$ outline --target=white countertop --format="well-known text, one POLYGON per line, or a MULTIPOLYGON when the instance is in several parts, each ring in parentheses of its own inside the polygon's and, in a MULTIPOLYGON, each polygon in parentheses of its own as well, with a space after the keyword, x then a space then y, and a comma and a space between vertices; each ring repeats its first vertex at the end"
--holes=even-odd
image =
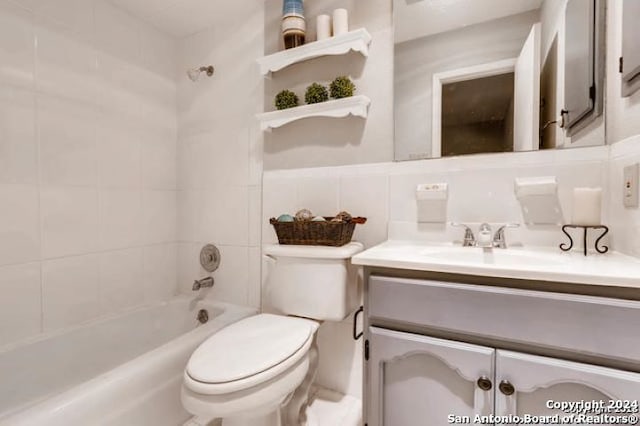
POLYGON ((358 254, 352 258, 352 263, 357 265, 492 277, 533 280, 635 288, 640 288, 640 259, 614 252, 584 256, 581 251, 563 252, 557 248, 531 248, 485 249, 455 246, 451 244, 434 244, 411 241, 390 240, 358 254))

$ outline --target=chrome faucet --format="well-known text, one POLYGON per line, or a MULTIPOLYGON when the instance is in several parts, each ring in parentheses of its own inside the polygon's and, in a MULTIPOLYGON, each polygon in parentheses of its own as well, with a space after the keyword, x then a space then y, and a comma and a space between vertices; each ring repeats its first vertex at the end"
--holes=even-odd
POLYGON ((192 288, 193 291, 197 291, 201 289, 202 288, 208 288, 213 287, 214 283, 214 281, 213 277, 207 277, 202 279, 194 281, 192 288))
POLYGON ((505 229, 508 228, 516 228, 520 226, 520 224, 514 223, 509 223, 499 227, 496 231, 494 235, 492 245, 497 248, 506 248, 505 229))
POLYGON ((463 247, 473 247, 476 245, 476 241, 473 232, 470 227, 464 224, 460 223, 453 223, 452 221, 451 225, 455 227, 463 227, 465 228, 465 232, 463 242, 463 247))
POLYGON ((476 242, 476 247, 487 248, 493 247, 492 240, 492 230, 491 226, 487 223, 482 223, 479 228, 478 236, 476 242))
POLYGON ((510 223, 502 225, 496 230, 492 238, 492 227, 487 223, 482 223, 479 228, 478 238, 476 239, 470 227, 461 223, 451 223, 452 226, 465 228, 463 243, 463 247, 499 248, 503 249, 507 247, 505 235, 505 228, 518 228, 520 225, 516 223, 510 223))

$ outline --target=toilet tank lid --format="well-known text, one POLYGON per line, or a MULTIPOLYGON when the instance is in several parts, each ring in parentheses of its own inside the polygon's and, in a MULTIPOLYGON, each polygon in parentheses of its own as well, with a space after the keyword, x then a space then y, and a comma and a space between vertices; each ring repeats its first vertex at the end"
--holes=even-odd
POLYGON ((321 246, 289 245, 271 244, 263 246, 263 251, 265 255, 269 255, 275 257, 288 257, 307 258, 330 259, 349 259, 356 254, 363 251, 364 247, 362 243, 356 242, 351 242, 341 247, 321 246))

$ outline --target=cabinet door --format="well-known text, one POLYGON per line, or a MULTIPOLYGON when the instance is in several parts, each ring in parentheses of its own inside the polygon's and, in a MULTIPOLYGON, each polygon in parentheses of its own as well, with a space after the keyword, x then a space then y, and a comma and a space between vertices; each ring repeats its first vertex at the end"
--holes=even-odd
POLYGON ((496 393, 496 415, 544 415, 563 414, 561 410, 547 408, 547 401, 604 401, 606 406, 610 400, 622 400, 637 401, 640 397, 640 374, 574 362, 507 351, 496 350, 496 375, 495 379, 496 393), (513 393, 509 395, 510 391, 509 386, 501 387, 501 382, 512 386, 513 393))
POLYGON ((413 334, 371 327, 369 335, 368 385, 367 426, 394 426, 441 425, 450 423, 449 415, 469 416, 490 414, 493 409, 494 349, 413 334))

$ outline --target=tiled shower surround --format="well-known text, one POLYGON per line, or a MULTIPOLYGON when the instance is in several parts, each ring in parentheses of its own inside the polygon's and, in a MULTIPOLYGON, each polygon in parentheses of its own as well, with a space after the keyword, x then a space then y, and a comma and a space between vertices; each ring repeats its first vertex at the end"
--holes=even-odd
POLYGON ((153 28, 129 16, 105 1, 71 1, 57 2, 0 0, 0 217, 0 345, 69 326, 153 300, 165 299, 176 293, 176 85, 175 80, 176 42, 153 28))

